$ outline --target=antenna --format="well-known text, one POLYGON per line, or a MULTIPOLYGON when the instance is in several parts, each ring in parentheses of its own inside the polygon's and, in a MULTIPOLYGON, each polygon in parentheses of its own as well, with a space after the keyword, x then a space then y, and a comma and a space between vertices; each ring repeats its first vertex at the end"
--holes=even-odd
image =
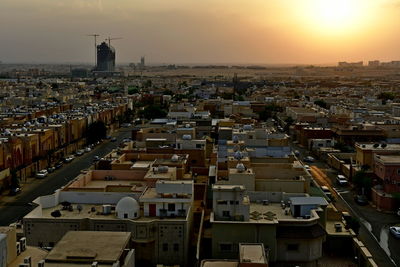
POLYGON ((97 67, 97 37, 101 35, 97 34, 89 34, 86 36, 92 36, 94 37, 95 53, 95 67, 97 67))
POLYGON ((122 37, 112 38, 109 37, 104 40, 108 41, 109 46, 111 49, 111 40, 113 40, 124 39, 122 37))

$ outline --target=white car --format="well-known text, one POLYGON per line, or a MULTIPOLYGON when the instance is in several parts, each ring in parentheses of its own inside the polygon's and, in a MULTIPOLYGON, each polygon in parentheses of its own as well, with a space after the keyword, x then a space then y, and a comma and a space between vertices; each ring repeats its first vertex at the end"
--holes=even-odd
POLYGON ((347 185, 348 183, 348 181, 344 175, 337 175, 337 176, 336 180, 338 185, 343 186, 347 185))
POLYGON ((84 154, 85 151, 82 149, 76 151, 76 155, 80 156, 84 154))
POLYGON ((48 171, 44 169, 42 170, 41 170, 36 174, 36 178, 44 178, 48 175, 48 171))
POLYGON ((400 226, 391 226, 393 227, 389 227, 390 232, 397 238, 400 238, 400 226))
POLYGON ((309 156, 305 157, 303 160, 304 162, 308 162, 311 163, 315 161, 315 159, 313 157, 309 156))
POLYGON ((84 152, 90 152, 91 150, 91 148, 90 147, 86 147, 84 150, 86 151, 84 152))
POLYGON ((305 171, 306 169, 309 173, 311 170, 311 169, 309 165, 304 165, 305 171))
POLYGON ((65 164, 66 163, 68 163, 72 161, 75 157, 72 155, 70 155, 68 156, 64 159, 65 164))

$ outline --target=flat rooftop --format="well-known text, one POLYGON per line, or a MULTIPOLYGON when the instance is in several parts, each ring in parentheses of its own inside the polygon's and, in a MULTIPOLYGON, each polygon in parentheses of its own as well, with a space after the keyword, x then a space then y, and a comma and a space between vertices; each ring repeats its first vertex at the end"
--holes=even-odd
POLYGON ((383 162, 383 163, 394 164, 399 164, 400 162, 400 155, 377 155, 375 156, 377 160, 383 162))
POLYGON ((104 180, 90 180, 85 186, 79 187, 82 188, 91 188, 104 189, 105 192, 111 191, 113 190, 109 190, 111 186, 112 187, 120 186, 131 187, 126 191, 133 192, 142 192, 146 188, 146 184, 143 182, 138 181, 122 180, 112 180, 108 181, 104 180))
POLYGON ((88 231, 69 231, 64 236, 49 253, 45 260, 47 262, 59 262, 63 263, 74 262, 92 262, 96 261, 100 263, 112 263, 118 261, 121 257, 124 250, 129 243, 131 236, 131 232, 110 232, 88 231))
MULTIPOLYGON (((63 210, 63 206, 60 204, 56 206, 48 208, 42 208, 42 215, 34 209, 33 211, 25 216, 26 219, 56 219, 50 214, 54 211, 58 210, 62 213, 61 219, 86 219, 113 220, 130 220, 132 219, 119 219, 116 215, 115 211, 113 209, 110 214, 102 214, 103 205, 97 204, 79 204, 82 208, 81 213, 77 209, 77 204, 72 204, 73 208, 73 211, 63 210), (93 207, 95 211, 91 211, 93 207)), ((140 216, 141 217, 132 220, 136 221, 141 222, 148 222, 160 219, 158 217, 144 217, 142 210, 140 216)), ((178 220, 186 219, 186 217, 180 217, 176 216, 176 219, 167 217, 163 218, 163 220, 172 220, 180 219, 178 220)), ((35 209, 40 209, 40 206, 35 209)))
POLYGON ((259 244, 256 243, 252 244, 239 244, 239 252, 240 262, 252 263, 263 264, 267 264, 267 261, 263 244, 259 244))
POLYGON ((325 229, 328 235, 335 236, 341 236, 345 237, 347 236, 351 236, 350 230, 347 230, 345 227, 344 223, 339 221, 327 221, 326 224, 325 229), (336 231, 336 225, 340 225, 341 226, 341 230, 340 232, 336 231))
POLYGON ((399 150, 400 152, 400 144, 386 144, 386 146, 382 147, 382 144, 380 144, 377 146, 378 143, 356 143, 356 147, 361 149, 364 150, 383 150, 381 151, 390 150, 399 150))
POLYGON ((210 259, 212 260, 203 260, 201 263, 201 267, 237 267, 239 266, 239 262, 236 260, 214 260, 210 259))

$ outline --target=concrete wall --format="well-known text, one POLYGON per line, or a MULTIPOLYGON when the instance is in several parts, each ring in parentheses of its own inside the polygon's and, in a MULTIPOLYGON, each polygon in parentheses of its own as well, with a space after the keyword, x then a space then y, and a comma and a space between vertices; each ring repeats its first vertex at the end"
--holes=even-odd
POLYGON ((308 182, 303 179, 301 180, 288 180, 268 179, 256 179, 255 188, 256 191, 280 192, 295 193, 307 193, 306 186, 305 182, 308 182))
POLYGON ((256 175, 256 179, 291 179, 297 176, 302 176, 306 175, 306 173, 303 168, 293 168, 293 164, 287 163, 252 163, 252 168, 253 170, 256 175))
POLYGON ((312 239, 314 240, 309 239, 305 240, 297 239, 277 239, 277 261, 292 262, 305 262, 314 261, 321 257, 322 257, 322 246, 323 238, 312 239), (298 250, 288 250, 288 245, 298 245, 298 250))
POLYGON ((265 248, 269 250, 269 260, 273 262, 276 261, 277 246, 276 235, 276 228, 275 224, 262 224, 240 223, 219 222, 217 223, 212 223, 212 257, 222 259, 236 259, 238 254, 238 247, 239 243, 263 243, 265 248), (231 244, 232 248, 232 251, 221 251, 221 244, 231 244))
POLYGON ((6 267, 7 265, 7 235, 5 234, 1 234, 0 232, 0 266, 2 267, 6 267))

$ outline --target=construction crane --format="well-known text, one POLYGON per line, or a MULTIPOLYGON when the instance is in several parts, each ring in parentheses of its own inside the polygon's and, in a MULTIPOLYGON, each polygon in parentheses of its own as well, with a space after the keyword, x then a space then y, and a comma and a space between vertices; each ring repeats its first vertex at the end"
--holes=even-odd
POLYGON ((86 36, 90 36, 94 37, 95 53, 95 68, 97 65, 97 37, 101 35, 97 34, 89 34, 86 36))
POLYGON ((112 38, 109 37, 104 40, 108 41, 109 46, 111 49, 111 40, 113 40, 124 39, 122 37, 112 38))

